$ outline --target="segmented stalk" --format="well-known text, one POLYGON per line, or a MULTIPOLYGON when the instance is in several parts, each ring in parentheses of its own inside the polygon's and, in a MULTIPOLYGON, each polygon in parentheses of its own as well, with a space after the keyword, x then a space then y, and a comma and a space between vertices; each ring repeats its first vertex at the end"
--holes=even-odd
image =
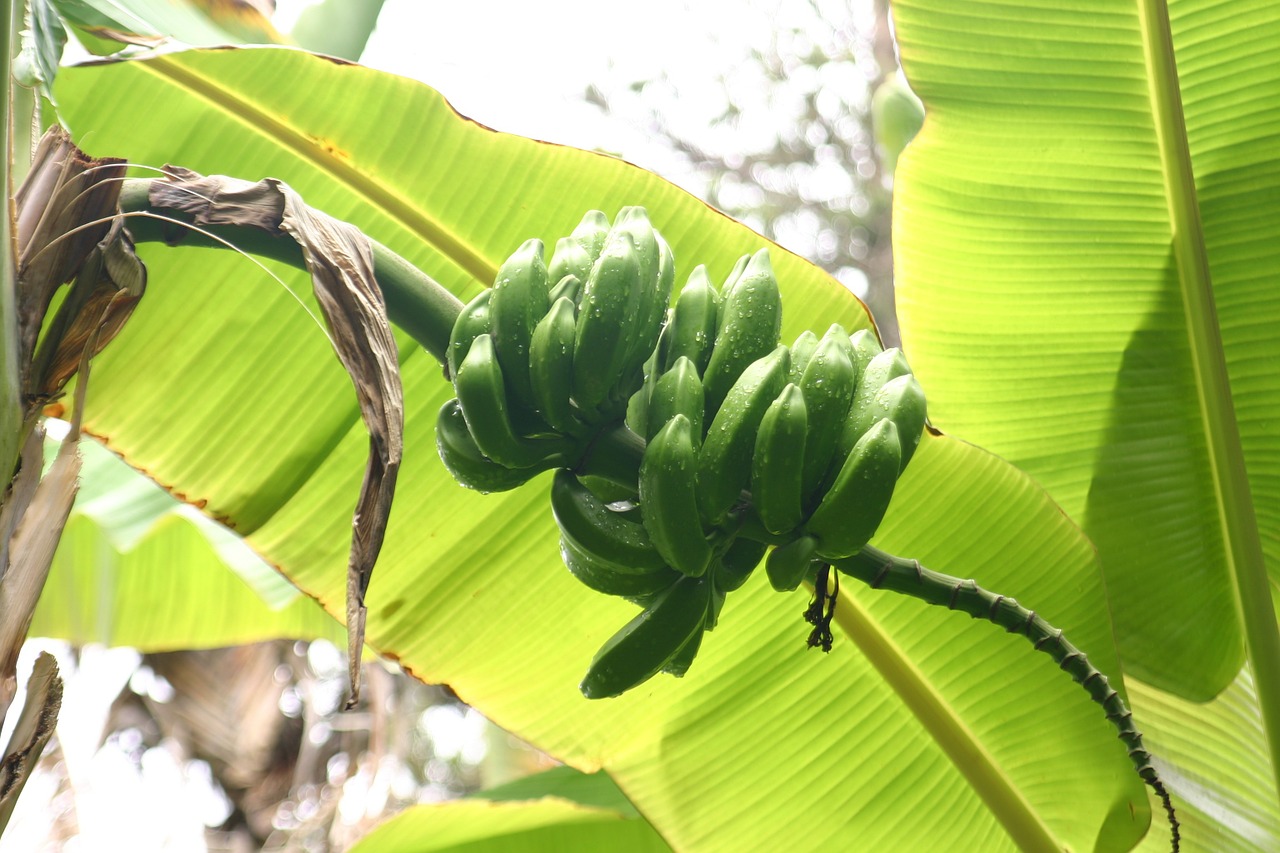
POLYGON ((1118 692, 1110 686, 1108 678, 1091 664, 1085 655, 1065 638, 1062 630, 1055 628, 1033 611, 1022 606, 1015 599, 996 594, 979 587, 973 579, 964 580, 924 568, 918 561, 892 555, 867 545, 858 555, 831 563, 837 570, 865 582, 872 588, 899 592, 932 604, 967 613, 974 618, 986 620, 1006 628, 1009 632, 1025 636, 1037 650, 1048 654, 1067 673, 1086 690, 1093 701, 1101 706, 1117 731, 1140 778, 1155 791, 1168 815, 1172 834, 1172 850, 1177 853, 1180 845, 1180 827, 1169 796, 1152 763, 1150 754, 1144 747, 1141 734, 1134 726, 1131 712, 1118 692))

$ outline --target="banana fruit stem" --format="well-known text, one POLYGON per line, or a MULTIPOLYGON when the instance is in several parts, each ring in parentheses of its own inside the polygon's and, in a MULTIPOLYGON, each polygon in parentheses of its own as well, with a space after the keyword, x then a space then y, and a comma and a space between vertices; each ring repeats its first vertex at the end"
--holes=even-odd
POLYGON ((872 588, 898 592, 1005 627, 1009 632, 1024 635, 1037 651, 1046 653, 1068 674, 1088 692, 1092 700, 1101 706, 1123 742, 1138 774, 1157 794, 1170 820, 1174 852, 1179 849, 1180 829, 1170 798, 1158 776, 1124 700, 1104 675, 1091 664, 1085 654, 1064 638, 1063 633, 1014 599, 993 593, 980 587, 971 579, 961 579, 924 568, 918 561, 892 555, 866 545, 858 555, 831 564, 839 571, 866 583, 872 588))
MULTIPOLYGON (((202 225, 198 231, 176 225, 173 220, 189 218, 171 209, 154 206, 149 198, 152 179, 133 179, 124 182, 120 198, 120 211, 130 215, 127 227, 136 242, 155 242, 237 250, 282 262, 305 271, 307 266, 298 242, 249 225, 202 225)), ((370 240, 376 279, 385 299, 389 320, 412 337, 440 362, 445 365, 451 330, 463 306, 459 299, 408 261, 378 242, 370 240)))
POLYGON ((624 423, 619 423, 603 428, 589 444, 573 471, 576 475, 599 477, 630 490, 635 491, 646 443, 643 438, 628 429, 624 423))

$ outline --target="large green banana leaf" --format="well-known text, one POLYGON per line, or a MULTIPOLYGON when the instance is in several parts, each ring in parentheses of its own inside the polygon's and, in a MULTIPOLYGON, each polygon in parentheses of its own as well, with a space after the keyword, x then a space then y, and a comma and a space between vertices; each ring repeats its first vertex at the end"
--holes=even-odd
POLYGON ((232 533, 136 473, 94 441, 81 441, 83 486, 63 534, 29 631, 30 636, 57 637, 75 642, 130 646, 146 651, 226 647, 270 638, 321 637, 341 641, 342 626, 278 575, 232 533))
MULTIPOLYGON (((1174 695, 1204 702, 1239 678, 1247 647, 1258 688, 1251 702, 1268 725, 1246 714, 1238 756, 1270 755, 1270 826, 1276 826, 1275 775, 1280 765, 1280 644, 1272 601, 1280 594, 1280 456, 1275 452, 1280 411, 1280 289, 1280 155, 1280 7, 1270 0, 1113 3, 1076 0, 992 6, 908 0, 895 5, 904 69, 928 108, 924 129, 898 165, 895 226, 900 323, 912 360, 928 389, 934 423, 1009 459, 1036 478, 1099 546, 1125 670, 1174 695)), ((1249 799, 1243 784, 1223 799, 1249 799)))
POLYGON ((562 853, 566 851, 608 850, 612 853, 665 853, 670 849, 646 823, 611 810, 551 798, 520 802, 489 802, 470 799, 413 807, 381 823, 350 849, 352 853, 562 853))
MULTIPOLYGON (((1148 802, 1109 726, 1080 690, 1018 637, 912 601, 859 588, 846 600, 858 629, 828 657, 804 650, 804 594, 777 596, 759 576, 729 599, 722 621, 686 679, 660 678, 616 701, 586 702, 574 687, 594 651, 634 610, 581 588, 560 565, 542 477, 513 494, 482 497, 453 485, 434 456, 433 415, 450 393, 437 365, 405 339, 406 451, 396 509, 369 596, 368 643, 425 679, 446 682, 495 721, 580 769, 607 768, 648 820, 676 849, 1119 850, 1134 845, 1148 826, 1148 802)), ((643 202, 675 250, 682 275, 701 261, 718 277, 762 239, 654 176, 610 158, 493 133, 455 114, 437 94, 410 81, 282 48, 191 53, 63 71, 57 88, 66 119, 86 149, 158 167, 170 161, 205 172, 284 178, 312 204, 358 224, 465 298, 491 281, 496 265, 525 238, 567 234, 584 210, 643 202)), ((149 295, 94 371, 87 425, 135 464, 247 535, 252 546, 334 614, 341 613, 350 522, 366 445, 351 389, 318 329, 290 293, 247 261, 224 251, 150 249, 149 295)), ((1118 673, 1105 597, 1092 548, 1070 521, 1019 471, 965 442, 932 436, 907 471, 878 543, 1018 598, 1064 629, 1106 671, 1118 673)), ((785 334, 838 321, 853 329, 869 322, 860 303, 819 269, 775 248, 786 307, 785 334)))

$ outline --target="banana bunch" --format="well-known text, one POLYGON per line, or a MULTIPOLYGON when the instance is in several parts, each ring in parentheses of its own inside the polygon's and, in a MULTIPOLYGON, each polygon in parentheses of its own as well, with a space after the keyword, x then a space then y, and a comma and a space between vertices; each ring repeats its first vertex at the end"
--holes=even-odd
POLYGON ((836 324, 821 338, 805 332, 792 347, 780 345, 781 299, 766 251, 742 258, 718 290, 703 267, 695 267, 677 298, 627 410, 627 425, 646 439, 634 499, 610 505, 567 472, 558 473, 551 500, 562 535, 562 553, 572 572, 595 590, 632 599, 643 610, 604 645, 589 668, 581 689, 590 698, 619 695, 664 670, 678 675, 687 670, 706 630, 714 627, 727 594, 741 586, 773 545, 766 567, 773 587, 791 591, 825 564, 857 554, 879 526, 899 476, 919 442, 925 422, 925 397, 898 349, 883 351, 871 332, 848 333, 836 324), (634 576, 643 568, 644 586, 634 576))
POLYGON ((727 595, 741 586, 766 555, 769 580, 778 590, 792 590, 823 565, 855 555, 870 540, 888 505, 897 479, 919 441, 925 421, 924 397, 899 350, 882 351, 873 334, 832 327, 821 338, 807 331, 790 347, 780 344, 782 300, 766 249, 741 258, 718 288, 702 265, 693 269, 671 308, 675 258, 641 208, 623 208, 611 226, 604 214, 590 211, 544 264, 542 242, 528 240, 502 265, 494 285, 465 306, 454 327, 447 360, 457 395, 438 413, 437 442, 444 464, 462 484, 485 492, 512 489, 544 470, 557 469, 550 492, 564 563, 577 579, 597 592, 626 598, 642 610, 600 648, 580 688, 590 698, 617 696, 662 671, 681 676, 690 667, 706 631, 715 628, 727 595), (645 443, 631 475, 608 483, 580 474, 581 462, 603 431, 624 424, 645 443))
POLYGON ((632 393, 643 381, 643 367, 662 330, 674 278, 674 258, 668 245, 651 226, 642 207, 623 208, 611 227, 603 212, 590 211, 569 236, 559 240, 549 261, 544 262, 544 244, 538 239, 527 240, 500 267, 494 284, 466 305, 454 324, 446 362, 457 396, 442 407, 437 419, 437 449, 447 469, 462 485, 485 492, 513 489, 542 471, 573 465, 600 426, 620 418, 632 393))
POLYGON ((727 595, 743 585, 763 559, 771 586, 784 592, 812 580, 817 598, 807 614, 821 643, 829 641, 832 598, 825 592, 830 570, 990 621, 1023 634, 1084 686, 1116 726, 1140 775, 1159 795, 1171 820, 1175 852, 1179 841, 1178 819, 1122 698, 1059 631, 1015 601, 868 546, 921 439, 926 419, 925 397, 900 349, 883 350, 873 334, 832 325, 822 337, 805 331, 788 347, 779 343, 782 302, 766 250, 742 257, 718 289, 703 266, 694 267, 671 308, 675 258, 640 207, 624 208, 612 223, 592 210, 544 263, 542 242, 528 240, 500 267, 495 284, 464 307, 453 328, 446 366, 457 394, 438 413, 437 442, 441 458, 460 484, 484 492, 513 489, 543 470, 556 469, 550 492, 563 561, 573 576, 596 592, 625 598, 642 609, 598 650, 579 688, 588 699, 619 696, 662 672, 682 677, 698 654, 706 632, 717 626, 727 595))

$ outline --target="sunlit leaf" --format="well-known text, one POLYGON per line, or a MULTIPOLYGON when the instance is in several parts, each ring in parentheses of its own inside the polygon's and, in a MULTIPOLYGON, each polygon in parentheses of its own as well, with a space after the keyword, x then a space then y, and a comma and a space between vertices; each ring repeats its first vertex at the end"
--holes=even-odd
MULTIPOLYGON (((1109 726, 1081 690, 1019 637, 888 593, 854 591, 860 616, 895 674, 931 692, 988 763, 999 789, 976 789, 938 748, 932 720, 917 718, 850 641, 827 656, 805 651, 804 595, 777 596, 760 576, 730 598, 721 623, 686 679, 660 678, 617 700, 587 702, 575 688, 595 648, 635 611, 577 585, 561 564, 542 477, 516 493, 483 497, 455 486, 434 457, 433 416, 450 392, 437 365, 406 339, 401 352, 408 415, 400 490, 369 602, 369 643, 425 680, 445 682, 495 721, 581 770, 604 768, 673 847, 702 849, 895 849, 1010 850, 1029 841, 1058 848, 1129 847, 1145 832, 1148 802, 1109 726)), ((585 210, 643 203, 676 252, 681 276, 699 261, 722 279, 738 256, 764 245, 759 237, 658 178, 614 159, 494 133, 456 115, 436 93, 409 81, 283 49, 180 54, 137 63, 64 70, 59 91, 84 146, 154 165, 172 161, 203 172, 283 178, 315 206, 353 221, 465 298, 492 281, 497 266, 524 238, 566 235, 585 210)), ((133 462, 247 535, 251 544, 333 612, 341 612, 348 527, 366 443, 349 389, 314 324, 289 293, 243 259, 222 251, 146 250, 153 289, 95 371, 88 425, 133 462)), ((1018 598, 1061 627, 1106 670, 1116 670, 1103 589, 1090 545, 1032 482, 1001 461, 959 441, 926 440, 901 486, 879 544, 1018 598)), ((839 321, 852 330, 869 322, 859 302, 816 267, 774 248, 786 306, 784 337, 839 321)))

